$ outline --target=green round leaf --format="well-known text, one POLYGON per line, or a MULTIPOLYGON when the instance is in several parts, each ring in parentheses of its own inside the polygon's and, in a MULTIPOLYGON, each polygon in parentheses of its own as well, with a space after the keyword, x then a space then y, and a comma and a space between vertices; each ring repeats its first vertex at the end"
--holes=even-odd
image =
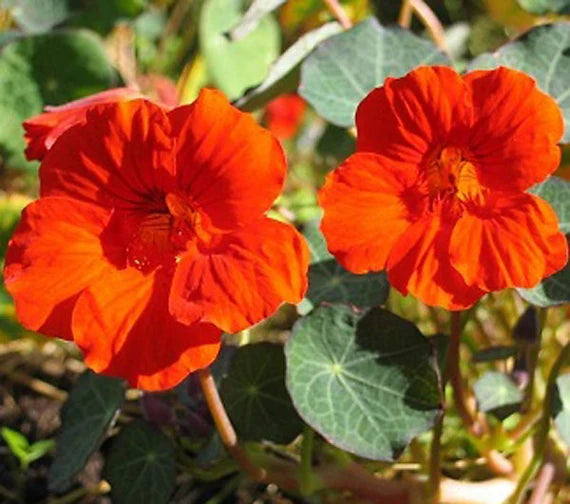
POLYGON ((67 102, 110 87, 116 81, 116 73, 108 61, 101 41, 91 33, 83 31, 71 31, 19 39, 5 46, 0 55, 0 151, 7 165, 14 168, 34 170, 38 164, 26 162, 23 152, 25 148, 24 133, 21 123, 26 119, 41 112, 44 105, 55 105, 67 102))
POLYGON ((45 104, 54 105, 63 103, 106 89, 116 82, 117 76, 106 55, 102 40, 91 32, 85 30, 54 33, 27 38, 10 44, 4 51, 14 51, 26 60, 30 74, 39 86, 41 95, 45 104))
POLYGON ((295 324, 292 337, 286 345, 287 373, 287 386, 294 404, 302 418, 334 445, 363 457, 379 460, 394 460, 400 455, 410 440, 433 425, 442 412, 439 375, 433 350, 428 341, 413 324, 379 307, 359 313, 344 305, 326 305, 318 308, 295 324))
POLYGON ((11 13, 19 27, 25 31, 31 33, 38 33, 45 32, 49 30, 66 19, 69 15, 68 6, 68 0, 4 0, 4 2, 0 2, 0 7, 9 8, 11 13))
POLYGON ((553 97, 561 109, 563 114, 566 126, 563 142, 570 142, 570 129, 568 125, 570 118, 570 88, 568 84, 570 80, 570 23, 555 23, 557 24, 542 25, 532 29, 513 41, 506 44, 494 53, 485 53, 473 60, 469 66, 469 70, 482 69, 491 69, 500 66, 507 66, 525 72, 535 79, 539 88, 553 97))
POLYGON ((478 379, 474 385, 474 391, 478 404, 479 410, 485 412, 491 412, 501 419, 505 418, 517 410, 522 400, 522 393, 508 376, 499 372, 488 372, 478 379))
POLYGON ((271 66, 263 82, 254 88, 247 91, 247 93, 236 101, 235 105, 245 111, 250 111, 258 109, 280 94, 296 90, 299 80, 299 70, 302 61, 319 43, 342 30, 339 24, 335 22, 331 22, 324 25, 303 35, 284 52, 271 66))
POLYGON ((553 415, 555 424, 560 435, 566 444, 570 447, 570 373, 559 376, 556 381, 556 390, 553 407, 553 415))
POLYGON ((255 29, 245 37, 237 41, 231 41, 226 33, 238 23, 242 14, 241 8, 243 3, 239 0, 206 0, 201 11, 199 31, 200 44, 202 52, 205 58, 208 72, 214 84, 218 87, 231 99, 239 97, 246 89, 262 82, 268 71, 270 64, 279 54, 281 45, 279 28, 277 23, 271 15, 264 17, 255 29))
POLYGON ((410 32, 396 27, 385 28, 374 18, 369 18, 346 32, 333 36, 320 45, 305 61, 302 66, 299 92, 317 111, 322 117, 339 126, 348 127, 354 125, 354 114, 359 103, 372 89, 383 84, 386 77, 400 77, 419 65, 440 64, 449 64, 450 60, 430 42, 414 35, 410 32))
POLYGON ((232 422, 240 438, 253 441, 269 440, 281 444, 288 444, 296 438, 302 430, 303 424, 293 406, 285 385, 285 360, 282 345, 264 342, 240 347, 232 362, 229 371, 222 384, 222 398, 232 422))
POLYGON ((52 491, 61 492, 66 491, 71 484, 73 476, 83 468, 88 458, 98 447, 118 411, 123 404, 125 388, 124 381, 100 375, 87 371, 78 379, 61 411, 62 426, 56 441, 56 455, 49 473, 49 487, 52 491))
POLYGON ((359 275, 346 271, 328 251, 324 237, 320 231, 318 221, 311 221, 305 225, 304 232, 311 254, 311 262, 309 270, 309 285, 305 302, 300 307, 301 313, 307 313, 313 307, 325 302, 331 303, 336 302, 342 302, 359 307, 377 306, 385 302, 389 292, 389 284, 385 273, 383 272, 359 275))
POLYGON ((542 15, 549 12, 558 13, 568 13, 570 10, 570 0, 518 0, 519 5, 524 9, 534 14, 542 15))
POLYGON ((169 502, 170 494, 174 491, 176 470, 174 449, 169 438, 160 431, 153 427, 143 420, 138 420, 123 428, 114 441, 104 467, 104 478, 108 480, 111 486, 111 495, 114 504, 160 504, 169 502))

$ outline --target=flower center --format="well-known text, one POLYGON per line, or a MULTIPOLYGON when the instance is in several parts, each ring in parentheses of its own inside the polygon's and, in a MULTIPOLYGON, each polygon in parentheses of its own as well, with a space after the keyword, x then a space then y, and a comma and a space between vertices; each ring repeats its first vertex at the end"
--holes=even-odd
POLYGON ((170 192, 165 198, 166 211, 150 213, 139 220, 137 228, 131 239, 127 248, 127 259, 129 264, 145 273, 149 272, 160 266, 166 266, 175 262, 178 254, 186 250, 188 242, 196 236, 200 222, 200 215, 184 197, 170 192))
POLYGON ((452 208, 453 213, 460 212, 465 204, 469 202, 481 203, 484 197, 483 190, 479 183, 475 166, 463 157, 461 150, 456 147, 446 147, 441 150, 438 158, 431 162, 427 171, 427 184, 431 207, 440 201, 444 201, 452 208))

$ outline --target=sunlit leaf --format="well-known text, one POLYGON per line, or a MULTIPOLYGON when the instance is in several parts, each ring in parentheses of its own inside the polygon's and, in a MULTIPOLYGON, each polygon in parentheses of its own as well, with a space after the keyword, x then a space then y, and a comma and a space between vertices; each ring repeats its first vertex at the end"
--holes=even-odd
POLYGON ((300 64, 309 53, 321 42, 342 30, 337 22, 331 22, 303 35, 282 54, 271 66, 267 75, 262 83, 254 88, 247 91, 245 95, 237 100, 235 105, 246 111, 251 111, 261 107, 280 94, 295 90, 298 85, 300 64))
POLYGON ((379 307, 359 313, 344 305, 323 305, 295 324, 292 336, 286 345, 287 371, 287 386, 298 412, 305 421, 334 445, 366 458, 381 460, 395 460, 412 438, 430 428, 441 414, 441 395, 435 356, 431 345, 413 324, 379 307))
POLYGON ((383 84, 386 77, 400 77, 419 65, 440 64, 450 64, 449 59, 430 42, 416 36, 410 32, 396 27, 382 27, 375 18, 369 18, 347 31, 330 38, 317 47, 302 65, 299 93, 326 119, 337 125, 347 127, 352 126, 354 122, 354 114, 358 104, 372 89, 383 84))
POLYGON ((262 19, 256 29, 244 38, 238 41, 230 41, 226 34, 241 18, 241 2, 234 0, 205 0, 200 17, 199 33, 200 45, 211 80, 218 87, 231 99, 239 97, 246 89, 262 82, 266 75, 272 62, 279 54, 281 46, 279 28, 274 18, 269 15, 262 19))
POLYGON ((506 44, 494 53, 483 54, 473 60, 469 66, 470 70, 479 69, 491 69, 502 65, 522 71, 532 76, 536 81, 539 88, 553 97, 561 108, 566 126, 563 141, 570 142, 570 129, 568 125, 570 118, 570 88, 568 84, 570 80, 570 23, 557 23, 538 26, 525 33, 520 37, 506 44))
POLYGON ((75 474, 83 468, 88 458, 99 446, 114 418, 123 403, 125 387, 121 380, 99 375, 87 370, 78 380, 61 411, 62 427, 57 437, 56 455, 49 473, 49 486, 51 490, 59 492, 67 490, 70 485, 75 474))
POLYGON ((494 413, 498 418, 503 419, 516 411, 522 400, 522 393, 508 376, 502 373, 493 371, 486 373, 474 383, 474 390, 478 405, 480 411, 494 413))
POLYGON ((31 33, 37 33, 46 32, 66 19, 69 15, 68 0, 2 0, 0 3, 0 8, 8 8, 18 25, 25 31, 31 33))
POLYGON ((534 14, 542 15, 550 12, 553 13, 566 13, 570 12, 570 0, 518 0, 518 2, 522 8, 534 14))
POLYGON ((240 439, 256 441, 267 440, 282 444, 288 444, 300 434, 303 424, 295 410, 285 386, 285 359, 282 345, 264 342, 240 347, 222 384, 222 398, 240 439))
POLYGON ((111 486, 111 494, 114 504, 165 504, 170 502, 170 495, 174 489, 176 472, 174 449, 170 439, 160 431, 142 420, 138 420, 124 427, 114 441, 104 467, 104 476, 109 482, 111 486))

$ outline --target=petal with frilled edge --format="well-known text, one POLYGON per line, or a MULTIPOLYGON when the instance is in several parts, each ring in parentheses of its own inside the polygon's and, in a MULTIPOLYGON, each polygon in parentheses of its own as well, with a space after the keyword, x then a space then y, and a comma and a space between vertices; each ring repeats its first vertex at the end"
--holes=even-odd
POLYGON ((174 276, 170 300, 170 311, 180 322, 189 323, 199 320, 210 322, 226 332, 236 333, 272 315, 283 302, 299 303, 306 292, 309 254, 304 238, 291 226, 268 218, 263 218, 241 230, 223 235, 215 243, 202 250, 197 249, 181 257, 174 276))
POLYGON ((457 223, 451 237, 450 249, 451 261, 454 266, 461 274, 467 283, 477 285, 486 291, 495 291, 510 287, 532 288, 541 280, 563 268, 567 263, 567 245, 565 237, 559 230, 557 216, 549 204, 534 195, 524 194, 496 196, 490 200, 486 208, 474 208, 464 213, 457 223))

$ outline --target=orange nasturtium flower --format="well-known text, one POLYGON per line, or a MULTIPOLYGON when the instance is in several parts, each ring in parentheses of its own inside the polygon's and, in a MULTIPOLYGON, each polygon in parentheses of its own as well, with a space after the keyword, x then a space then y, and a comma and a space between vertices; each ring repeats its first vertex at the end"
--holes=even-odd
POLYGON ((545 201, 524 191, 554 173, 560 161, 559 141, 564 133, 561 112, 552 98, 538 90, 533 79, 522 73, 504 68, 488 71, 475 71, 462 76, 447 67, 420 67, 400 79, 389 78, 361 102, 356 113, 357 151, 328 176, 318 198, 324 212, 322 228, 330 250, 349 271, 360 273, 386 269, 391 284, 404 294, 411 293, 427 304, 458 310, 469 307, 485 293, 511 287, 532 287, 567 264, 567 243, 559 228, 556 214, 545 201))
POLYGON ((40 168, 41 198, 25 208, 6 255, 5 282, 15 301, 17 315, 25 327, 44 334, 73 340, 84 352, 87 365, 95 371, 127 379, 131 385, 151 391, 173 387, 190 372, 209 365, 218 353, 221 331, 235 333, 271 315, 283 301, 298 303, 305 293, 308 252, 303 239, 293 227, 264 216, 283 186, 286 169, 284 154, 277 140, 246 114, 236 110, 219 92, 204 90, 193 104, 167 111, 149 101, 139 100, 97 105, 88 110, 85 121, 64 132, 48 152, 40 168))

